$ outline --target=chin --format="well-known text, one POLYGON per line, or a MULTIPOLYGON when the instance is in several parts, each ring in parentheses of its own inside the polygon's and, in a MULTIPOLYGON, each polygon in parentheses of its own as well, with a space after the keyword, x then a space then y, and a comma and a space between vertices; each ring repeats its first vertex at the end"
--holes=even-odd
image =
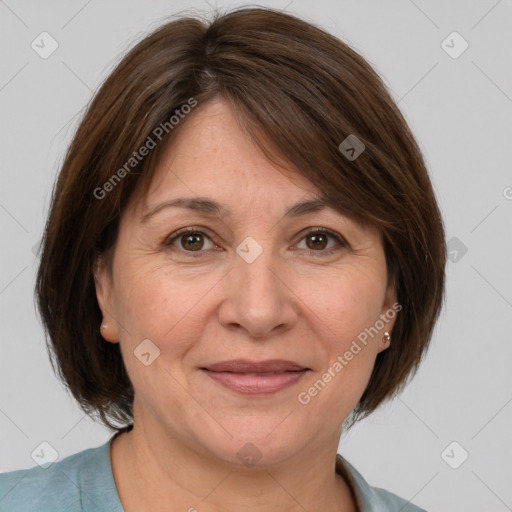
POLYGON ((248 416, 233 418, 228 422, 218 421, 226 430, 217 424, 215 429, 217 436, 210 430, 201 436, 204 441, 203 446, 216 457, 231 465, 250 468, 267 468, 285 461, 291 457, 304 446, 308 443, 308 439, 304 438, 304 429, 299 428, 300 424, 296 420, 289 424, 285 414, 280 417, 268 416, 248 416))

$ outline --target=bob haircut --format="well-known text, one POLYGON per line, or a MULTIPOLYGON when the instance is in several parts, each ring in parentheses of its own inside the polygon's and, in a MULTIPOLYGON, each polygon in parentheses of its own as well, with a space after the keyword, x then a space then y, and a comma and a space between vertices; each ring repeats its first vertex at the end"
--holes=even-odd
POLYGON ((241 127, 268 160, 280 168, 294 167, 320 189, 327 204, 356 220, 378 227, 382 237, 389 278, 394 284, 401 309, 396 319, 391 347, 378 354, 367 388, 351 415, 350 427, 402 389, 414 374, 429 344, 444 298, 446 252, 443 222, 422 154, 406 122, 384 84, 369 64, 345 43, 314 25, 276 9, 245 7, 222 14, 216 13, 212 21, 180 14, 140 41, 123 57, 90 102, 69 147, 55 185, 41 246, 41 258, 35 285, 37 305, 43 322, 51 365, 87 415, 97 415, 108 429, 122 431, 133 421, 134 390, 124 366, 119 344, 106 343, 99 332, 102 318, 95 292, 94 274, 98 257, 104 256, 110 272, 120 217, 132 197, 146 192, 162 152, 181 125, 176 120, 210 100, 227 99, 241 127), (364 151, 356 158, 349 158, 338 147, 351 134, 364 144, 364 151))

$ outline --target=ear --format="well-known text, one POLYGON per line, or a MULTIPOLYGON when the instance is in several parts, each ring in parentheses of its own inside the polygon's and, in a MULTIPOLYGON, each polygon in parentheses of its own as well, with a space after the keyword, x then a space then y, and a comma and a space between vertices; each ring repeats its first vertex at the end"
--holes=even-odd
POLYGON ((115 311, 112 299, 113 295, 113 282, 111 274, 102 255, 96 259, 94 266, 94 278, 96 295, 100 309, 102 313, 102 323, 98 328, 103 338, 107 341, 114 343, 119 342, 118 329, 118 325, 112 313, 115 311))
POLYGON ((380 318, 384 325, 381 330, 382 334, 381 338, 378 343, 378 352, 389 348, 390 344, 384 335, 386 331, 391 335, 391 343, 392 341, 392 334, 397 316, 402 307, 397 301, 396 285, 394 279, 390 279, 386 291, 385 297, 381 311, 380 318))

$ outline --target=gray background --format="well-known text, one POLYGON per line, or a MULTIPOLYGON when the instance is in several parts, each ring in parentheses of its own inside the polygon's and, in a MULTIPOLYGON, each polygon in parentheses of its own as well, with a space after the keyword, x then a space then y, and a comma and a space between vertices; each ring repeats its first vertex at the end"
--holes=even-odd
MULTIPOLYGON (((445 221, 451 261, 447 264, 447 302, 436 328, 432 347, 418 375, 403 394, 342 437, 339 450, 372 484, 394 492, 431 511, 500 512, 512 509, 512 446, 510 437, 512 413, 511 361, 512 295, 510 280, 512 186, 510 141, 512 136, 511 1, 496 1, 364 1, 289 0, 259 3, 287 10, 321 26, 347 42, 370 62, 386 83, 423 148, 445 221), (452 59, 441 43, 455 30, 470 44, 462 55, 452 59), (460 464, 465 449, 470 457, 456 469, 449 466, 460 464), (455 440, 458 445, 443 451, 455 440)), ((209 10, 211 4, 199 1, 34 1, 0 0, 1 67, 0 104, 2 119, 0 142, 1 165, 0 222, 4 247, 0 269, 1 336, 0 385, 0 472, 34 466, 30 453, 45 440, 63 457, 106 442, 111 433, 82 414, 51 370, 42 331, 34 309, 33 288, 37 259, 34 253, 41 235, 53 182, 82 109, 123 52, 172 14, 186 8, 209 10), (30 46, 43 30, 49 32, 60 46, 48 59, 41 58, 30 46)), ((219 8, 242 6, 242 2, 217 2, 219 8)), ((448 41, 453 53, 461 48, 461 40, 448 41)))

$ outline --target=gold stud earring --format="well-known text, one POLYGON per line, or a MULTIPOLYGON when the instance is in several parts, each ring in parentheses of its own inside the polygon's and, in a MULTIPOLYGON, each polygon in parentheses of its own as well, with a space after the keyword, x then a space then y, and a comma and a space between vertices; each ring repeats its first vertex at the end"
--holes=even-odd
POLYGON ((391 336, 389 332, 387 331, 385 331, 383 340, 386 344, 391 343, 391 336))

